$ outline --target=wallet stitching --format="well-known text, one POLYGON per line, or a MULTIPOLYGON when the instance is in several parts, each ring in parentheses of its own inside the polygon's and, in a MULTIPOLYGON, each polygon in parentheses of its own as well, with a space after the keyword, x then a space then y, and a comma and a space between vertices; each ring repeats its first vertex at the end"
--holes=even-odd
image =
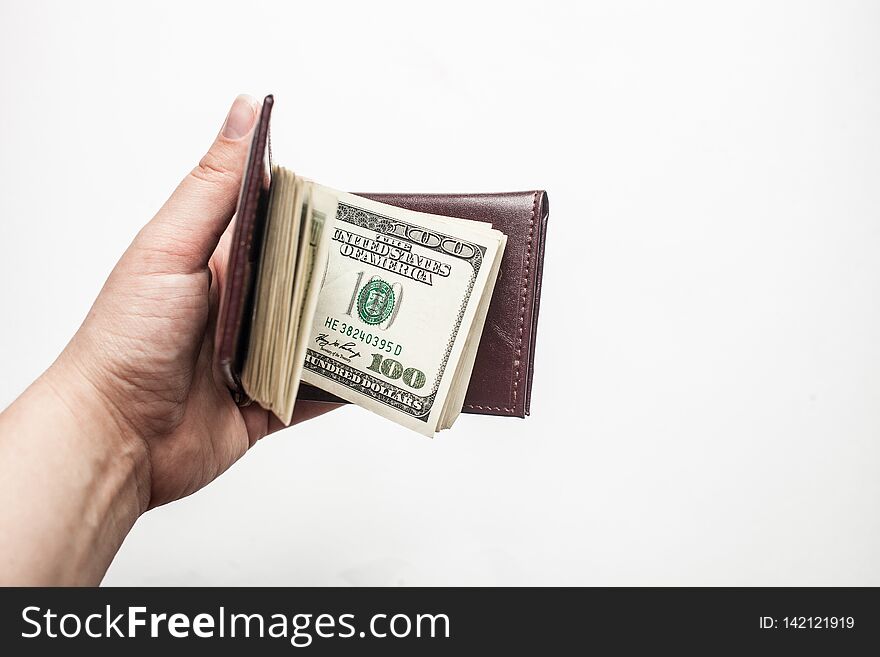
POLYGON ((516 352, 517 361, 517 368, 515 372, 512 388, 513 408, 485 406, 470 404, 465 404, 466 407, 481 410, 490 410, 510 412, 515 412, 518 387, 521 379, 522 369, 522 361, 521 357, 524 329, 524 321, 527 305, 527 294, 531 278, 531 256, 534 233, 535 216, 537 212, 537 207, 539 192, 535 191, 533 199, 532 213, 530 218, 529 233, 526 255, 523 268, 524 276, 523 280, 521 312, 516 352))

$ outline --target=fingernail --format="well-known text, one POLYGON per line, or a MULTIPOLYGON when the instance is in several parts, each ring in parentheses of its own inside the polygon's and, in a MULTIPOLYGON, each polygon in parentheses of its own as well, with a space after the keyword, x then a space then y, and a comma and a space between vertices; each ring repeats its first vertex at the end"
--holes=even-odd
POLYGON ((223 136, 230 139, 239 139, 249 133, 255 121, 257 106, 256 101, 251 97, 247 95, 239 95, 235 100, 230 110, 223 127, 222 132, 223 136))

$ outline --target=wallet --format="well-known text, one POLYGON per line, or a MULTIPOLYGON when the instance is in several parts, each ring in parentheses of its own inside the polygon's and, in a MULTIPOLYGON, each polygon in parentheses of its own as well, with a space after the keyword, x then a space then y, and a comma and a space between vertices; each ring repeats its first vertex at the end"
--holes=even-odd
MULTIPOLYGON (((462 411, 470 413, 522 417, 529 415, 549 204, 546 191, 535 190, 520 192, 461 194, 365 193, 358 195, 384 203, 415 211, 486 222, 507 235, 507 241, 462 411)), ((253 294, 261 253, 271 180, 271 152, 269 128, 274 98, 270 95, 265 98, 253 136, 239 196, 215 336, 215 360, 237 402, 241 404, 249 403, 239 378, 247 347, 254 302, 253 294)), ((313 386, 301 384, 297 399, 346 403, 341 399, 313 386)))

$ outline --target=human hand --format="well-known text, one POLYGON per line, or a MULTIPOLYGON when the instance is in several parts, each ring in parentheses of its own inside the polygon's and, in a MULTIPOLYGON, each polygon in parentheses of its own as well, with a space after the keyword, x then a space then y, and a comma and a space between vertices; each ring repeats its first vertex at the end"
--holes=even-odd
MULTIPOLYGON (((217 477, 261 438, 284 425, 272 414, 254 405, 239 409, 212 363, 214 328, 231 234, 229 230, 259 105, 248 96, 237 97, 214 144, 121 257, 77 333, 52 366, 0 415, 0 557, 0 584, 98 584, 129 530, 143 511, 193 493, 217 477)), ((327 411, 336 405, 305 401, 295 409, 294 424, 327 411)))
MULTIPOLYGON (((136 473, 143 510, 189 495, 216 478, 262 437, 284 425, 272 414, 255 405, 238 408, 213 363, 214 326, 231 236, 230 219, 233 215, 259 105, 250 97, 239 95, 212 147, 137 237, 116 265, 79 331, 47 374, 55 391, 72 407, 89 403, 93 412, 104 413, 140 470, 136 473)), ((329 410, 335 405, 304 402, 295 409, 294 424, 329 410)))

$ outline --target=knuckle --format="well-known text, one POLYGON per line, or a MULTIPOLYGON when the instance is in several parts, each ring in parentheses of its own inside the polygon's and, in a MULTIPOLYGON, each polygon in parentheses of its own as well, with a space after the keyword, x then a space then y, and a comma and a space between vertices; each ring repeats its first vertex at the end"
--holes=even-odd
POLYGON ((202 157, 198 164, 190 173, 191 177, 203 182, 214 185, 227 185, 236 181, 237 177, 231 167, 213 149, 202 157))

